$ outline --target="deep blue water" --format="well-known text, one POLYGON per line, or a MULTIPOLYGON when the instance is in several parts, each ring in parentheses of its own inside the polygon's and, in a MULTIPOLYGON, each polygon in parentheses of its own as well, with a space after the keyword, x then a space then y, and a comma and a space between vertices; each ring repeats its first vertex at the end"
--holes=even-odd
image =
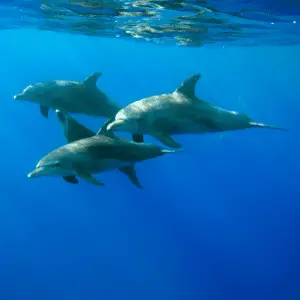
MULTIPOLYGON (((130 300, 249 300, 259 299, 300 300, 300 239, 299 136, 300 46, 242 48, 233 46, 209 45, 199 48, 182 48, 126 40, 72 35, 32 30, 0 31, 1 101, 1 128, 0 257, 0 300, 34 299, 111 300, 123 299, 130 300), (139 190, 120 172, 105 173, 97 176, 106 186, 102 188, 81 181, 76 187, 56 178, 40 178, 31 181, 26 177, 42 156, 65 143, 60 127, 53 111, 48 120, 41 117, 37 104, 13 101, 14 95, 33 82, 57 79, 81 80, 96 71, 104 72, 97 85, 116 101, 123 105, 151 95, 173 91, 185 79, 197 72, 202 74, 196 92, 199 97, 228 109, 245 112, 258 121, 288 128, 287 132, 256 129, 198 136, 181 136, 176 139, 184 145, 185 152, 140 163, 135 167, 145 190, 139 190)), ((103 120, 80 116, 75 117, 96 130, 102 125, 103 120)))

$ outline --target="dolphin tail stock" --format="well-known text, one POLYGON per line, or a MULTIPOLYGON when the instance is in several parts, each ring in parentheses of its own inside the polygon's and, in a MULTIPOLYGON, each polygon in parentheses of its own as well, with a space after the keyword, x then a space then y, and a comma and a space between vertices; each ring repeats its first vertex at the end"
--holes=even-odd
POLYGON ((250 122, 251 127, 255 127, 264 128, 277 130, 284 131, 288 131, 288 129, 282 127, 278 127, 262 123, 252 122, 250 122))

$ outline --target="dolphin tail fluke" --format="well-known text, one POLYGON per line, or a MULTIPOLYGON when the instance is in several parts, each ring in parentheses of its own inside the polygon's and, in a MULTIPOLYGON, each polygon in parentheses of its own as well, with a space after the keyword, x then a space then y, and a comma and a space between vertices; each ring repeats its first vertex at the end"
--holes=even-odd
POLYGON ((250 122, 251 127, 255 127, 264 128, 278 130, 284 131, 288 131, 288 129, 280 127, 278 127, 262 123, 250 122))

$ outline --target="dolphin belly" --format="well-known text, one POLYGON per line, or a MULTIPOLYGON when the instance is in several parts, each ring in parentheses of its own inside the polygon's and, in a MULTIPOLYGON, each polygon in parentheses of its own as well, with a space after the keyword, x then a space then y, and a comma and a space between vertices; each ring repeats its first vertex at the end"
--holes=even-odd
POLYGON ((51 106, 65 112, 81 114, 85 114, 90 116, 109 117, 115 114, 120 108, 112 102, 105 97, 99 97, 99 95, 94 95, 90 93, 83 93, 82 93, 71 96, 54 99, 51 106))
POLYGON ((92 116, 98 116, 105 117, 110 116, 118 111, 119 107, 113 103, 103 94, 98 93, 98 91, 89 91, 79 86, 72 87, 64 86, 54 90, 46 95, 46 96, 39 99, 39 104, 49 107, 53 109, 57 109, 65 113, 71 113, 84 114, 92 116))
POLYGON ((207 107, 200 109, 195 113, 192 113, 188 118, 178 121, 177 130, 181 133, 199 133, 197 134, 205 133, 220 132, 225 131, 242 129, 249 128, 251 119, 247 116, 236 112, 223 109, 215 106, 207 107))
POLYGON ((78 170, 83 170, 87 173, 91 174, 95 174, 105 172, 112 170, 118 169, 122 167, 128 166, 134 164, 131 162, 126 161, 122 161, 115 159, 100 159, 98 160, 92 160, 85 162, 81 162, 79 167, 78 165, 78 170))
POLYGON ((215 132, 222 131, 210 120, 200 118, 196 120, 194 118, 194 120, 189 118, 183 119, 184 118, 181 118, 177 119, 166 119, 155 122, 155 127, 157 131, 168 133, 171 135, 182 134, 198 134, 210 132, 215 132))

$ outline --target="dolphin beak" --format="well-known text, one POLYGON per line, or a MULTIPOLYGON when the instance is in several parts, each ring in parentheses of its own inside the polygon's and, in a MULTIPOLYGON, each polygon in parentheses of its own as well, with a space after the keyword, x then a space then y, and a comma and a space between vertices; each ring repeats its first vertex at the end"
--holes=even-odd
POLYGON ((20 100, 22 98, 22 94, 16 94, 18 95, 14 95, 14 100, 20 100))
POLYGON ((123 125, 125 122, 124 120, 117 120, 113 122, 108 125, 107 128, 108 131, 114 129, 115 129, 123 125))
POLYGON ((36 169, 34 170, 27 175, 29 179, 30 178, 34 178, 39 176, 40 172, 40 170, 38 169, 36 169))
POLYGON ((66 118, 65 114, 60 111, 57 109, 56 110, 56 114, 60 122, 62 122, 64 125, 66 118))

